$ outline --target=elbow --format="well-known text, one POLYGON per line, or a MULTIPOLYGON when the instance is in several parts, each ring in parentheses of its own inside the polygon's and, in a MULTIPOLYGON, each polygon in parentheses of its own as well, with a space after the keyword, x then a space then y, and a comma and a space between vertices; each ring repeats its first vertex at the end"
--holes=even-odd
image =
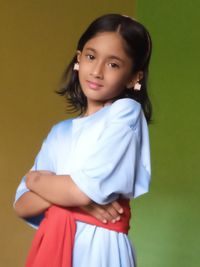
POLYGON ((28 195, 29 197, 29 192, 27 192, 21 196, 14 202, 13 207, 13 208, 15 212, 18 217, 23 218, 27 217, 27 215, 29 215, 26 202, 27 198, 28 195))
POLYGON ((26 185, 28 189, 30 189, 36 185, 37 185, 41 178, 41 173, 38 171, 30 171, 26 176, 26 185))
POLYGON ((24 217, 24 213, 22 208, 21 207, 20 203, 18 201, 14 203, 13 208, 15 213, 18 217, 23 218, 24 217))

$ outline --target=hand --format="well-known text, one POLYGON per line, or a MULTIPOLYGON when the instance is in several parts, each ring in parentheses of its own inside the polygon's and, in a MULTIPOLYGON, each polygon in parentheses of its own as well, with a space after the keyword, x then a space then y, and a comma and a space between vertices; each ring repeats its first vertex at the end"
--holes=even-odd
POLYGON ((25 176, 26 176, 26 186, 30 189, 31 189, 30 186, 31 188, 31 183, 40 178, 40 175, 44 174, 45 175, 54 175, 54 173, 49 171, 43 170, 39 171, 32 171, 28 172, 25 176))
POLYGON ((94 202, 93 202, 87 206, 81 207, 81 209, 82 209, 100 221, 104 223, 110 222, 115 223, 115 222, 120 220, 121 218, 121 216, 120 216, 123 212, 123 210, 119 203, 116 201, 113 202, 105 205, 100 205, 94 202))

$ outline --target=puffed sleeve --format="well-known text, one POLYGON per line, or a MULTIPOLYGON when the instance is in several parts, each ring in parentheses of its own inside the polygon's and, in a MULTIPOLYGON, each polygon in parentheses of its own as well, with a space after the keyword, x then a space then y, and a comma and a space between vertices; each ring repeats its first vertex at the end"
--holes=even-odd
POLYGON ((100 204, 105 204, 117 199, 121 195, 128 198, 135 197, 147 191, 148 191, 148 182, 143 183, 145 188, 139 192, 135 191, 138 178, 138 174, 141 175, 140 180, 144 178, 144 175, 150 175, 143 165, 141 158, 141 132, 141 128, 143 116, 140 104, 130 99, 121 99, 113 103, 110 109, 105 127, 102 133, 96 143, 91 149, 91 152, 84 163, 82 169, 72 171, 71 176, 74 181, 80 189, 94 201, 100 204))
MULTIPOLYGON (((53 172, 55 172, 55 166, 53 154, 53 148, 54 132, 54 128, 52 128, 52 129, 45 140, 44 141, 38 154, 35 159, 33 167, 30 169, 35 171, 40 170, 47 170, 53 172)), ((15 206, 16 201, 25 193, 29 191, 31 191, 27 188, 26 183, 26 177, 24 176, 21 181, 16 191, 15 199, 14 204, 15 206)), ((26 218, 26 220, 29 224, 35 228, 38 227, 39 224, 43 218, 43 214, 40 214, 40 215, 28 218, 26 218)))

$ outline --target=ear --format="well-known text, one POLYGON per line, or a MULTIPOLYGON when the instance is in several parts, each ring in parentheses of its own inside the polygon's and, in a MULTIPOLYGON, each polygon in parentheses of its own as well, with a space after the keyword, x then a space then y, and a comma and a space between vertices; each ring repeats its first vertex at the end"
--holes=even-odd
POLYGON ((136 83, 140 81, 140 79, 141 81, 143 77, 143 73, 144 72, 141 71, 137 72, 132 78, 130 82, 129 80, 129 82, 126 86, 126 88, 130 89, 134 87, 136 83))
POLYGON ((79 50, 78 49, 76 53, 77 55, 77 61, 79 64, 81 56, 82 52, 79 50))

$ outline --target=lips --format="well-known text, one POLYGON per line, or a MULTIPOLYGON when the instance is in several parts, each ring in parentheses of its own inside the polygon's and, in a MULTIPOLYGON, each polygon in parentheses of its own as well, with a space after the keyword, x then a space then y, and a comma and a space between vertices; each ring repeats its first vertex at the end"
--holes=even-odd
POLYGON ((100 84, 92 81, 88 81, 87 79, 86 83, 87 82, 89 88, 92 89, 97 90, 101 88, 102 87, 104 86, 100 84))

